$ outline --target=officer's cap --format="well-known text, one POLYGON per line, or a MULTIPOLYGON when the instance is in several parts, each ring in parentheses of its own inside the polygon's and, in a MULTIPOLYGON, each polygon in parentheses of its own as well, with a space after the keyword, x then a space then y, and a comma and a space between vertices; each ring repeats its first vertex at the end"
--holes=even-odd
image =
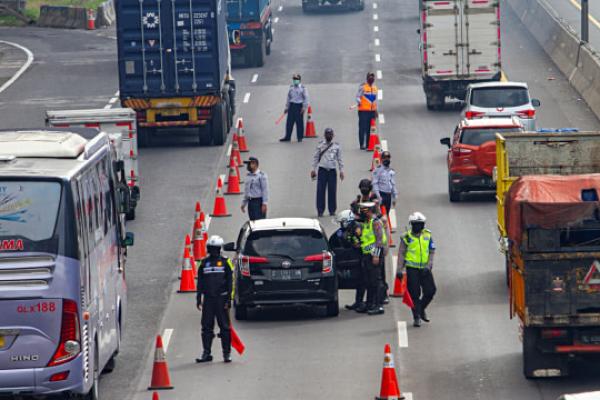
POLYGON ((257 166, 259 163, 259 162, 258 158, 254 157, 249 157, 247 161, 244 161, 245 164, 250 164, 252 162, 256 162, 257 166))

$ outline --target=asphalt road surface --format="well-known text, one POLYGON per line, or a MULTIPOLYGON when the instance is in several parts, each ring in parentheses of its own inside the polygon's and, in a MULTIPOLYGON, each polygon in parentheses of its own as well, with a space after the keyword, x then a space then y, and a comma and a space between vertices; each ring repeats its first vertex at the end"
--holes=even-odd
MULTIPOLYGON (((546 0, 549 5, 555 10, 556 14, 570 25, 577 34, 581 35, 581 0, 546 0)), ((600 3, 597 1, 589 0, 589 33, 590 37, 589 42, 594 49, 600 49, 600 3)))
MULTIPOLYGON (((201 200, 205 210, 210 209, 217 175, 225 173, 226 147, 197 148, 186 143, 186 137, 161 140, 159 145, 140 151, 142 198, 136 220, 128 228, 136 233, 136 246, 131 250, 127 272, 130 303, 124 343, 115 371, 101 380, 103 399, 147 399, 154 335, 169 330, 167 356, 175 390, 162 392, 161 399, 217 398, 264 399, 369 399, 378 394, 384 343, 392 343, 402 391, 417 399, 554 399, 562 393, 598 389, 599 376, 592 366, 582 365, 572 378, 529 381, 523 378, 517 321, 509 319, 503 259, 497 249, 496 212, 493 194, 469 195, 459 204, 448 203, 445 149, 438 140, 450 134, 458 120, 458 109, 451 104, 442 112, 427 112, 419 77, 417 37, 418 11, 413 0, 368 0, 365 12, 327 12, 303 15, 299 0, 275 1, 274 6, 276 20, 273 52, 262 69, 237 69, 239 116, 244 118, 248 144, 272 182, 269 216, 317 217, 314 204, 315 186, 308 175, 316 139, 279 144, 284 124, 276 126, 293 72, 299 72, 310 93, 318 133, 328 126, 336 130, 336 140, 343 145, 347 177, 338 190, 340 211, 353 199, 359 179, 369 176, 370 154, 358 150, 356 114, 348 109, 367 71, 381 71, 380 130, 392 153, 392 164, 398 173, 400 196, 396 210, 401 230, 409 214, 418 209, 426 214, 438 248, 434 270, 439 290, 429 312, 433 322, 417 330, 410 326, 410 311, 394 299, 383 316, 367 317, 343 310, 337 318, 324 318, 323 311, 309 308, 275 308, 251 315, 251 320, 235 324, 248 350, 230 365, 221 364, 218 340, 214 344, 215 363, 197 366, 193 359, 200 354, 200 314, 196 311, 194 295, 176 294, 183 237, 191 229, 194 201, 201 200)), ((116 45, 110 31, 90 32, 31 29, 0 29, 0 37, 27 46, 36 56, 36 61, 24 76, 0 96, 0 129, 43 125, 43 111, 48 108, 103 107, 117 91, 116 45)), ((596 118, 507 6, 503 8, 503 60, 508 79, 528 82, 533 96, 542 100, 538 123, 544 127, 574 126, 591 131, 600 127, 596 118)), ((239 211, 240 195, 226 198, 231 218, 211 220, 210 232, 234 241, 245 216, 239 211)), ((329 216, 320 220, 330 234, 336 228, 329 216)), ((353 293, 341 291, 341 304, 350 303, 353 293)))

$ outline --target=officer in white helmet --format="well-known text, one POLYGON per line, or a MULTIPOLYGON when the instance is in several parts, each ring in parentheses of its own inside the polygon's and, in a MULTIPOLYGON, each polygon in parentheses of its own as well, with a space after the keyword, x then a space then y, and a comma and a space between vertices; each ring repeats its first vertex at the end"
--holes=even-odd
POLYGON ((407 289, 414 302, 414 307, 412 310, 414 321, 413 326, 417 327, 421 327, 421 321, 430 322, 426 312, 426 308, 431 302, 436 292, 436 288, 432 272, 434 255, 436 248, 430 231, 425 228, 426 219, 425 215, 420 212, 415 212, 409 216, 409 223, 410 229, 403 235, 399 246, 397 275, 399 279, 403 279, 403 274, 407 273, 407 289))
POLYGON ((202 260, 198 269, 197 296, 197 307, 202 313, 201 319, 203 352, 200 358, 195 359, 199 363, 213 361, 211 353, 212 342, 214 337, 214 325, 216 320, 219 326, 224 362, 231 363, 231 335, 229 313, 233 289, 233 264, 228 258, 221 255, 221 251, 224 241, 220 236, 212 235, 207 242, 207 250, 208 256, 202 260))

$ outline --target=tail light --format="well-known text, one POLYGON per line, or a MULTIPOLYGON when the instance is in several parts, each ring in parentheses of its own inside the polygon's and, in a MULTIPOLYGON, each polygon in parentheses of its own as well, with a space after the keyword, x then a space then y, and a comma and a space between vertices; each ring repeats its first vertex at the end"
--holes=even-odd
POLYGON ((484 116, 485 114, 484 112, 472 111, 467 111, 465 114, 465 118, 468 119, 473 119, 484 116))
POLYGON ((461 157, 461 156, 470 155, 473 151, 473 150, 468 148, 462 147, 454 147, 452 150, 454 156, 461 157))
POLYGON ((242 256, 241 259, 240 270, 240 274, 241 272, 242 276, 249 277, 251 276, 250 271, 250 264, 263 264, 268 262, 268 259, 264 257, 246 256, 242 256))
POLYGON ((144 110, 140 110, 142 111, 136 111, 136 118, 138 122, 146 122, 146 111, 144 110))
POLYGON ((530 110, 518 111, 516 114, 520 117, 526 119, 531 119, 535 117, 536 111, 535 109, 528 109, 530 110))
POLYGON ((49 380, 51 382, 56 382, 63 381, 68 379, 69 373, 71 371, 62 371, 64 372, 57 373, 51 376, 49 380))
POLYGON ((317 262, 322 261, 322 273, 327 274, 332 272, 333 268, 333 258, 331 253, 327 251, 323 251, 322 253, 313 255, 306 256, 303 261, 310 262, 317 262))
POLYGON ((81 352, 79 317, 77 303, 74 301, 64 299, 63 303, 60 341, 56 351, 48 365, 50 367, 63 364, 75 358, 81 352))
POLYGON ((544 329, 541 331, 541 335, 543 339, 558 339, 567 337, 568 333, 569 332, 565 329, 544 329))

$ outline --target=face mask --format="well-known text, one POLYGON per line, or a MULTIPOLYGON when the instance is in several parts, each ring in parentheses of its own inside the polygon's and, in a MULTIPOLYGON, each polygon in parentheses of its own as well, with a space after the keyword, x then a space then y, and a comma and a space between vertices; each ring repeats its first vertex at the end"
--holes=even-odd
POLYGON ((333 137, 334 136, 325 136, 325 138, 328 143, 332 141, 333 137))
POLYGON ((371 85, 374 83, 375 79, 373 77, 369 77, 367 80, 368 84, 371 85))
POLYGON ((221 251, 220 247, 207 246, 207 250, 208 254, 212 257, 219 257, 221 253, 221 251))
POLYGON ((424 228, 424 224, 420 223, 413 223, 412 226, 412 232, 415 234, 420 234, 424 228))
POLYGON ((249 172, 253 172, 253 168, 249 163, 247 166, 247 171, 249 172))
POLYGON ((300 80, 298 80, 294 79, 293 82, 294 86, 299 86, 300 84, 300 80))
POLYGON ((389 159, 386 159, 382 160, 382 164, 386 167, 389 167, 391 163, 391 160, 389 159))
POLYGON ((364 188, 360 189, 360 191, 363 196, 365 196, 369 195, 371 191, 369 189, 364 188))

